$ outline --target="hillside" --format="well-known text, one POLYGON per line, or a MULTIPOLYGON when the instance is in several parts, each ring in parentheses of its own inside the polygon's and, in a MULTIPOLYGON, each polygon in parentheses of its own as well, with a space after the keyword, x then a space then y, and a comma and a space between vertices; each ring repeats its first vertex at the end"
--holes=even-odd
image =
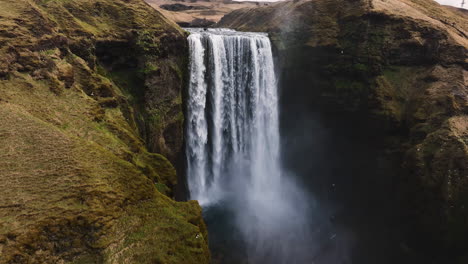
POLYGON ((187 50, 184 32, 141 0, 116 1, 105 0, 63 1, 53 0, 0 0, 0 189, 0 263, 209 263, 206 231, 198 202, 176 202, 171 199, 177 180, 176 171, 170 161, 177 162, 182 148, 183 134, 182 91, 185 75, 187 50))
POLYGON ((237 9, 269 5, 269 3, 258 3, 245 1, 239 2, 240 1, 224 0, 225 1, 217 0, 146 0, 146 2, 159 11, 166 17, 180 25, 186 27, 208 27, 219 21, 223 16, 237 9))

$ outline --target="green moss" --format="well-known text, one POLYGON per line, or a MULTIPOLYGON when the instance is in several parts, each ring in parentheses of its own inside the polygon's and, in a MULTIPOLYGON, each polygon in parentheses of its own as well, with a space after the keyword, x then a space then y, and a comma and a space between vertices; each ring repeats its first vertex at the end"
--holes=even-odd
POLYGON ((365 73, 369 71, 369 69, 367 65, 360 63, 358 63, 353 65, 354 69, 354 71, 361 73, 365 73))
POLYGON ((337 90, 339 92, 343 92, 348 91, 355 94, 360 94, 366 91, 366 87, 364 83, 358 81, 343 79, 335 79, 334 82, 334 86, 337 90))
POLYGON ((171 63, 171 67, 176 73, 179 79, 182 80, 184 79, 184 74, 185 70, 181 70, 179 66, 173 63, 171 63))
POLYGON ((105 69, 102 65, 98 65, 97 69, 99 73, 107 78, 112 81, 115 85, 119 87, 126 96, 127 98, 136 103, 141 102, 144 96, 144 82, 141 77, 141 71, 134 69, 129 69, 115 70, 109 71, 105 69))
POLYGON ((172 165, 164 156, 157 154, 145 152, 141 152, 140 154, 134 157, 134 163, 149 175, 152 180, 156 183, 162 184, 171 188, 177 184, 177 176, 175 168, 172 165))
POLYGON ((186 206, 170 199, 177 178, 175 169, 165 157, 149 152, 135 121, 137 119, 144 129, 162 131, 167 122, 179 117, 180 113, 168 114, 175 104, 181 104, 180 95, 173 93, 184 72, 169 65, 185 54, 171 51, 161 59, 161 38, 168 44, 184 48, 185 41, 179 29, 142 1, 70 1, 66 0, 34 1, 2 1, 0 24, 11 37, 6 38, 4 48, 0 48, 0 74, 7 74, 8 78, 0 80, 0 173, 5 190, 0 193, 0 200, 6 205, 0 218, 1 262, 48 263, 209 263, 209 256, 206 235, 198 236, 206 229, 201 218, 201 209, 193 204, 186 206), (100 57, 101 45, 109 44, 125 49, 127 57, 117 52, 119 63, 104 64, 100 57), (161 91, 169 91, 171 96, 160 101, 161 91), (128 64, 121 61, 129 57, 134 64, 128 64), (11 53, 19 55, 14 65, 11 53), (158 90, 155 95, 146 92, 158 90))
POLYGON ((183 124, 185 119, 185 117, 182 111, 180 111, 175 120, 180 123, 183 124))
POLYGON ((413 88, 413 84, 421 69, 420 67, 398 66, 389 66, 384 69, 382 73, 388 82, 395 88, 397 92, 403 96, 407 96, 410 90, 413 88))
POLYGON ((160 69, 159 68, 157 65, 151 64, 146 64, 146 66, 138 72, 141 74, 145 75, 156 72, 160 69))
POLYGON ((44 50, 40 51, 41 56, 42 55, 49 56, 56 54, 58 51, 59 50, 55 48, 53 49, 44 50))
POLYGON ((209 255, 205 237, 201 228, 196 220, 190 216, 194 213, 200 213, 200 208, 193 207, 192 203, 176 203, 161 194, 157 193, 157 204, 142 204, 132 210, 127 212, 127 216, 121 219, 117 228, 130 234, 112 250, 119 251, 123 248, 127 249, 117 256, 108 250, 109 256, 116 256, 108 259, 117 262, 124 260, 130 260, 135 263, 205 263, 209 262, 209 255))
POLYGON ((160 183, 156 183, 155 185, 157 190, 161 193, 167 195, 171 192, 171 191, 168 186, 167 186, 164 184, 160 183))
POLYGON ((159 43, 157 39, 155 39, 154 32, 148 30, 144 30, 139 32, 136 42, 136 45, 144 52, 148 54, 158 54, 159 52, 159 43))

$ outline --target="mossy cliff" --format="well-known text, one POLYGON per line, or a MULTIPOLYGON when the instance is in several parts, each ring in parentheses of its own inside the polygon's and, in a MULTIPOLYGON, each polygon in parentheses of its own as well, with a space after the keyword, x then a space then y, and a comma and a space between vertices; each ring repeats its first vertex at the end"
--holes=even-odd
MULTIPOLYGON (((409 254, 415 251, 422 252, 435 263, 466 263, 468 255, 468 145, 468 56, 468 20, 466 11, 441 6, 432 0, 314 0, 310 1, 292 1, 259 8, 237 10, 225 16, 217 26, 249 31, 268 31, 274 44, 280 72, 284 116, 288 116, 288 111, 300 105, 312 113, 318 113, 330 127, 338 128, 336 135, 344 137, 352 133, 358 134, 364 144, 376 143, 388 159, 394 159, 394 172, 390 173, 396 185, 388 186, 388 193, 397 193, 396 198, 401 200, 388 215, 399 213, 402 217, 396 220, 408 227, 409 240, 402 242, 402 248, 409 254)), ((379 181, 382 175, 377 174, 351 182, 371 182, 379 181)), ((369 160, 365 166, 373 166, 373 160, 369 160)), ((376 197, 367 197, 362 201, 367 202, 376 197)), ((355 189, 353 196, 363 195, 355 189)), ((382 202, 375 207, 384 207, 382 202)))
POLYGON ((85 0, 81 1, 51 0, 0 0, 0 189, 0 263, 209 263, 206 228, 201 217, 201 209, 196 202, 176 202, 170 198, 177 183, 176 171, 169 160, 176 161, 181 150, 183 137, 182 91, 187 50, 184 32, 142 1, 85 0))

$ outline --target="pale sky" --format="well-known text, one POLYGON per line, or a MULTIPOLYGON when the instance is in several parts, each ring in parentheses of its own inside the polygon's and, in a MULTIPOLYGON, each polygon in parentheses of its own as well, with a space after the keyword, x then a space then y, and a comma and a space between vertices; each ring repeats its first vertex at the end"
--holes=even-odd
MULTIPOLYGON (((450 5, 454 6, 459 7, 461 6, 462 0, 435 0, 441 4, 446 5, 450 5)), ((466 0, 465 1, 464 9, 468 9, 468 1, 466 0)))
MULTIPOLYGON (((441 4, 446 5, 450 5, 458 7, 461 7, 462 0, 434 0, 441 4)), ((280 0, 255 0, 253 1, 262 2, 271 2, 282 1, 280 0)), ((465 0, 465 4, 466 3, 464 6, 465 9, 468 9, 468 0, 465 0)), ((233 0, 236 1, 250 1, 248 0, 233 0)))

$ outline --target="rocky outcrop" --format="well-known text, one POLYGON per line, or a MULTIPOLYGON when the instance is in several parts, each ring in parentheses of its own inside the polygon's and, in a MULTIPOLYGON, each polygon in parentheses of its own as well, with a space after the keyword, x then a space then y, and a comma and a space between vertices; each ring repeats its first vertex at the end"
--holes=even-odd
POLYGON ((210 8, 203 6, 196 6, 186 5, 178 3, 174 3, 176 4, 166 4, 159 6, 163 9, 169 11, 173 11, 177 12, 178 11, 197 10, 205 10, 210 8))
POLYGON ((177 180, 176 172, 170 161, 176 161, 182 148, 183 134, 182 89, 185 77, 187 47, 184 32, 141 0, 118 1, 101 0, 75 1, 0 0, 0 161, 0 263, 209 263, 206 228, 201 217, 201 209, 196 202, 176 202, 171 199, 177 180))
MULTIPOLYGON (((237 10, 225 16, 217 26, 249 31, 268 31, 274 43, 280 69, 284 112, 293 105, 303 105, 309 111, 344 124, 338 134, 366 133, 369 143, 372 139, 382 145, 382 151, 394 157, 400 168, 392 174, 397 181, 396 191, 402 202, 396 205, 401 216, 398 220, 408 226, 408 237, 402 246, 409 255, 421 252, 437 263, 465 263, 467 258, 468 218, 467 204, 468 198, 468 62, 467 58, 468 38, 468 19, 465 12, 452 8, 443 7, 430 0, 314 0, 279 3, 268 7, 237 10)), ((374 175, 363 180, 370 182, 376 180, 374 175)))

